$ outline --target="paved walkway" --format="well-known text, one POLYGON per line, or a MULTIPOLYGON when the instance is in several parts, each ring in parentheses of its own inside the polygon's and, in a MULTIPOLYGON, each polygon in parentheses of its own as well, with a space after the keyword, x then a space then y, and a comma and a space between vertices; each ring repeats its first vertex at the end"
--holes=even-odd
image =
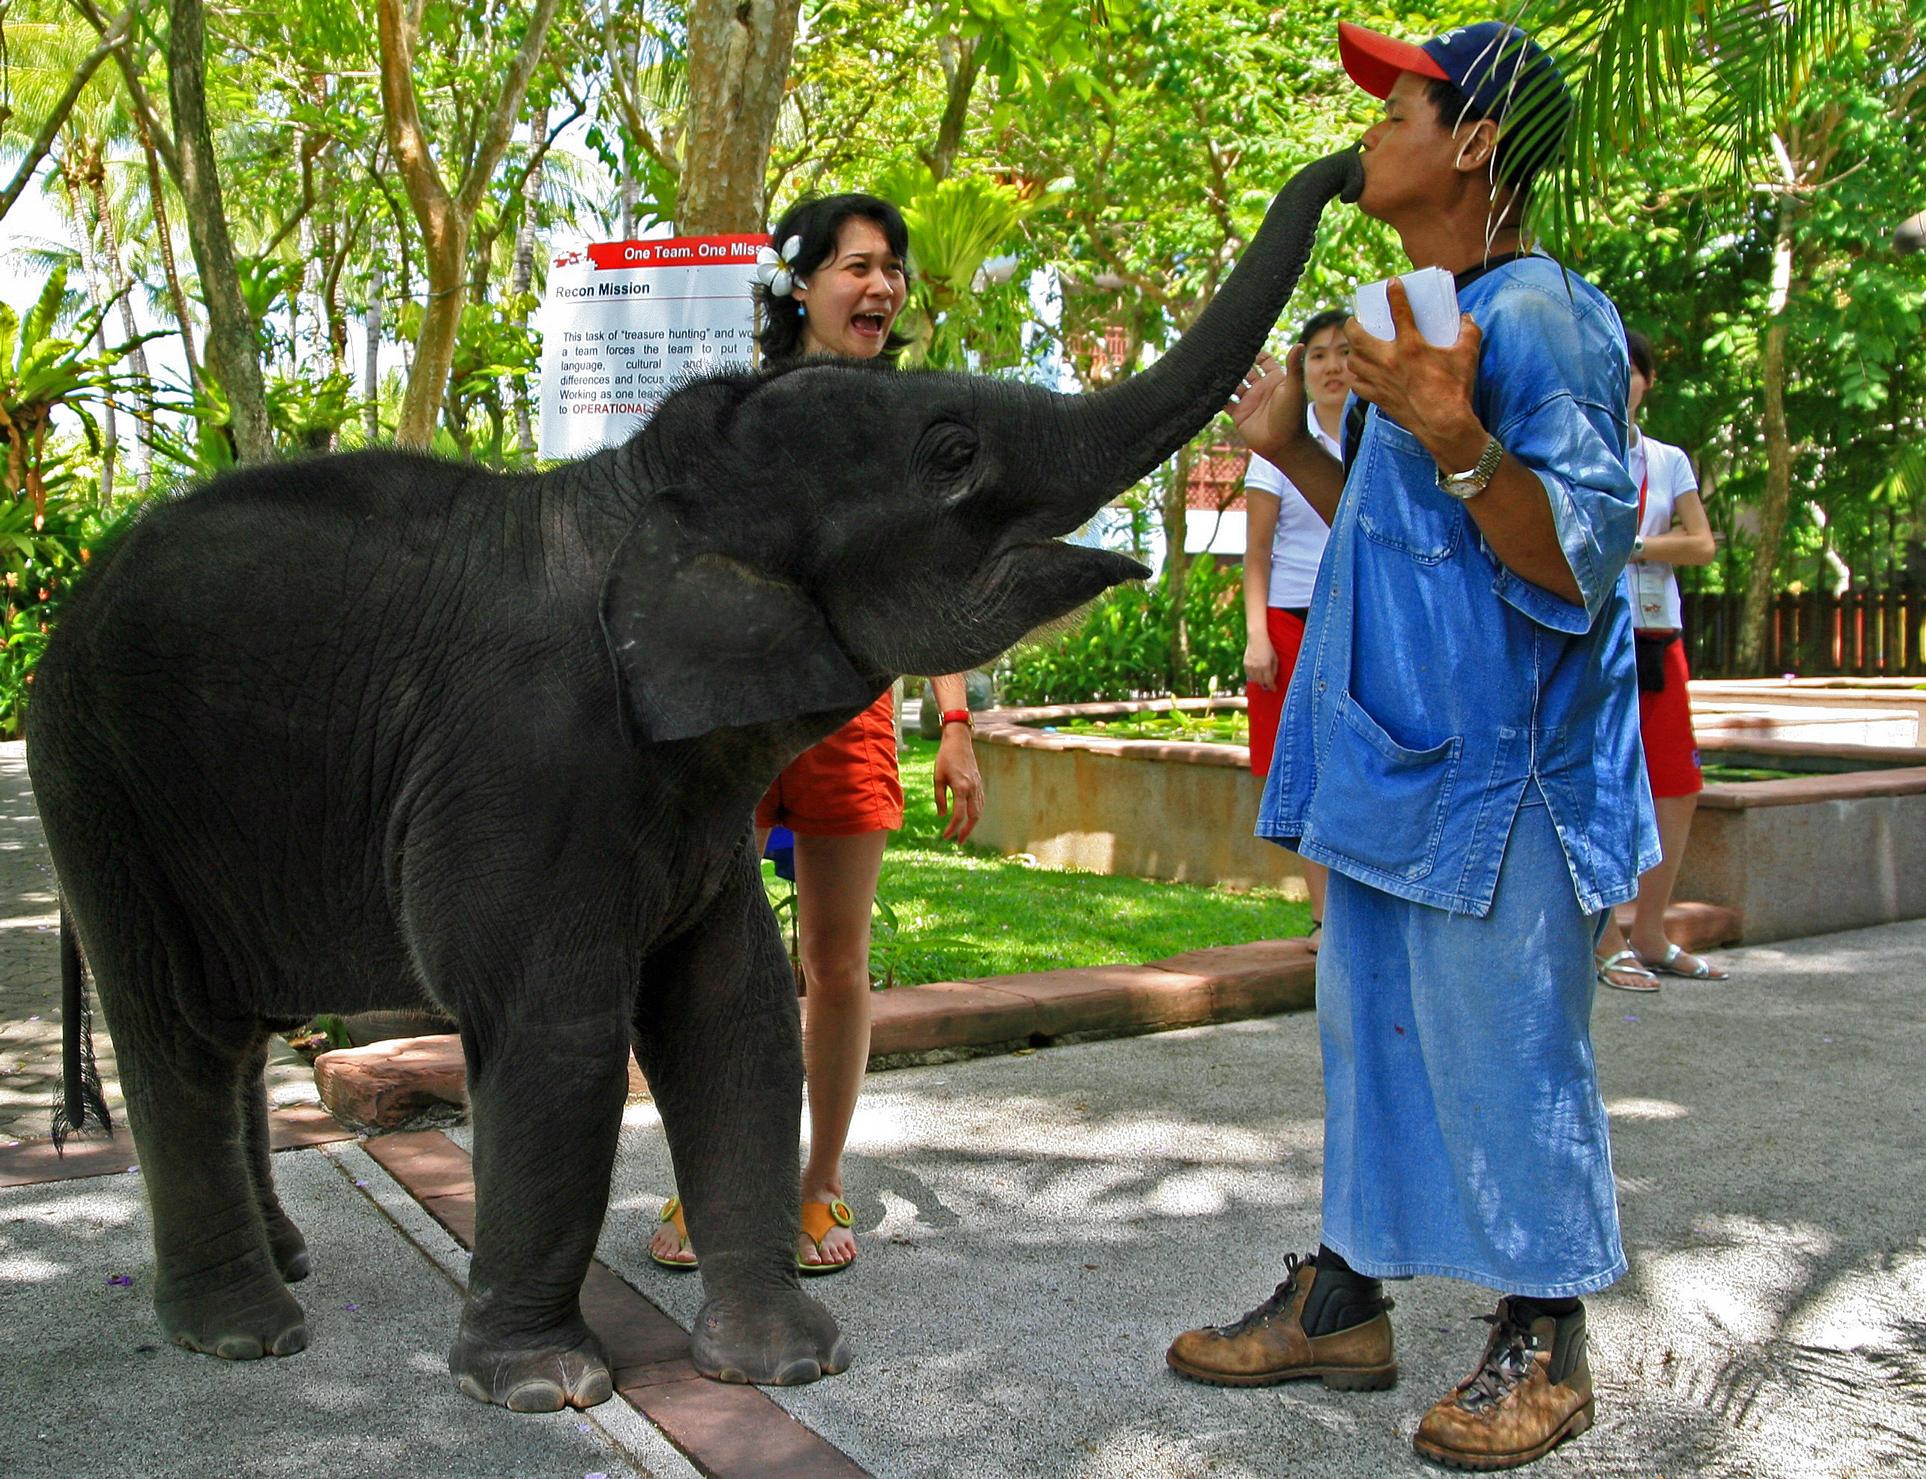
MULTIPOLYGON (((1188 1325, 1231 1317, 1267 1294, 1286 1251, 1315 1244, 1320 1112, 1314 1021, 1298 1015, 876 1075, 859 1114, 848 1168, 862 1257, 851 1272, 812 1284, 855 1341, 858 1362, 845 1376, 774 1395, 784 1408, 880 1479, 1111 1479, 1427 1473, 1407 1447, 1416 1417, 1476 1356, 1488 1295, 1444 1280, 1417 1280, 1396 1290, 1403 1382, 1388 1394, 1338 1395, 1313 1385, 1237 1393, 1178 1382, 1161 1365, 1168 1336, 1188 1325)), ((1595 1019, 1634 1271, 1592 1305, 1600 1426, 1532 1471, 1566 1476, 1913 1476, 1926 1471, 1926 1093, 1921 995, 1926 923, 1722 953, 1732 984, 1672 984, 1656 999, 1604 993, 1595 1019)), ((291 1359, 228 1366, 160 1343, 148 1304, 152 1264, 138 1172, 0 1190, 0 1471, 29 1477, 314 1475, 685 1476, 705 1472, 620 1399, 588 1413, 523 1418, 461 1399, 443 1366, 467 1260, 456 1242, 363 1150, 351 1143, 277 1154, 276 1175, 315 1252, 316 1275, 301 1287, 315 1345, 291 1359)), ((656 1270, 642 1250, 669 1177, 660 1129, 648 1105, 630 1108, 602 1259, 685 1324, 699 1300, 697 1281, 656 1270)), ((47 1021, 0 1023, 10 1054, 51 1038, 52 953, 33 922, 8 927, 4 1008, 47 1021)), ((51 911, 17 774, 0 845, 0 919, 36 921, 51 911)))

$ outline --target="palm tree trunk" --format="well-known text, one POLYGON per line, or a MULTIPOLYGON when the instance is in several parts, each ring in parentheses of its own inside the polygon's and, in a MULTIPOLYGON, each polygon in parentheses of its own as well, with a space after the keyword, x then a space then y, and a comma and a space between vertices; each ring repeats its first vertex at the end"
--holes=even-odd
MULTIPOLYGON (((143 495, 150 489, 152 477, 154 411, 148 360, 142 343, 137 342, 139 333, 134 315, 130 286, 123 268, 116 226, 110 201, 105 190, 104 168, 93 180, 94 203, 102 235, 102 256, 109 290, 118 300, 118 309, 126 342, 134 344, 128 355, 128 362, 141 383, 138 394, 140 410, 136 414, 136 434, 141 453, 137 482, 143 495)), ((103 324, 102 354, 105 349, 103 324)))
POLYGON ((385 273, 378 261, 373 270, 369 290, 369 298, 365 321, 365 375, 366 416, 365 428, 367 441, 371 446, 380 439, 379 403, 379 349, 382 330, 383 300, 385 289, 385 273))

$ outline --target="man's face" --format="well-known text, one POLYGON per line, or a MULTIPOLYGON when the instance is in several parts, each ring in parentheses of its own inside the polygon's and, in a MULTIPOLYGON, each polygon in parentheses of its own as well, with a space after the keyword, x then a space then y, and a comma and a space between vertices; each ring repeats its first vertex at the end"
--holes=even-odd
POLYGON ((1467 152, 1478 125, 1467 124, 1455 132, 1441 120, 1427 93, 1428 80, 1412 72, 1401 73, 1384 103, 1385 117, 1368 130, 1362 139, 1362 163, 1366 182, 1358 205, 1366 214, 1393 223, 1418 211, 1448 205, 1460 187, 1461 155, 1467 152))

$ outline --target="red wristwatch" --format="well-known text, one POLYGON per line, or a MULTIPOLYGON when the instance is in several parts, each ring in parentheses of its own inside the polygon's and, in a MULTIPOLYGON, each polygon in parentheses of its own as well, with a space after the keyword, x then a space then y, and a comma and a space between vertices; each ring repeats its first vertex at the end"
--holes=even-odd
POLYGON ((973 729, 974 723, 971 712, 967 708, 945 711, 941 715, 941 724, 946 726, 952 723, 961 723, 973 729))

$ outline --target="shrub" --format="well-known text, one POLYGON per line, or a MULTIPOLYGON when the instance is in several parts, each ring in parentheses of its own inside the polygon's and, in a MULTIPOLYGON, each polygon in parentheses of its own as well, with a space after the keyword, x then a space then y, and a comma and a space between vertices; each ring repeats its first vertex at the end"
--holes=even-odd
POLYGON ((1173 674, 1171 660, 1173 618, 1167 571, 1154 582, 1117 587, 1090 605, 1065 631, 1028 640, 1011 651, 998 673, 999 702, 1012 706, 1109 701, 1176 693, 1201 694, 1242 690, 1244 637, 1240 565, 1205 554, 1191 563, 1186 592, 1190 662, 1187 674, 1173 674))

